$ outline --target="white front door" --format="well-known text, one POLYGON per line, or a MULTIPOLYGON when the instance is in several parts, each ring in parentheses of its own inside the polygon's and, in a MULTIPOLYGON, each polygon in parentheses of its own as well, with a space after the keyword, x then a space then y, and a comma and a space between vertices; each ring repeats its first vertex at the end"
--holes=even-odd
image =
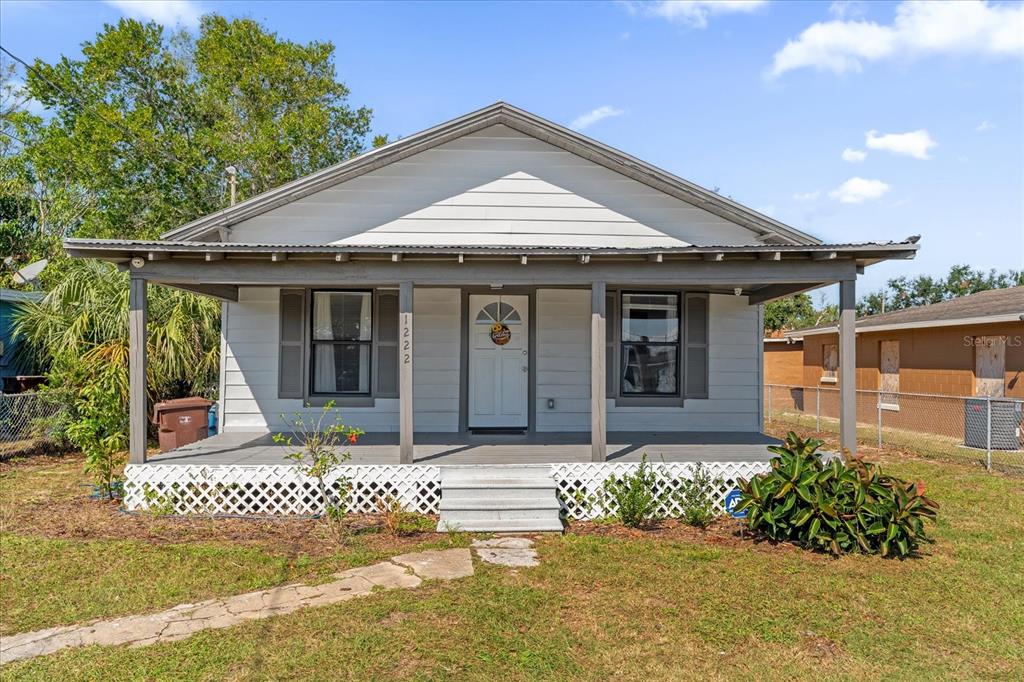
POLYGON ((526 428, 528 424, 528 379, 529 375, 528 334, 528 295, 469 295, 469 366, 468 427, 473 428, 526 428))

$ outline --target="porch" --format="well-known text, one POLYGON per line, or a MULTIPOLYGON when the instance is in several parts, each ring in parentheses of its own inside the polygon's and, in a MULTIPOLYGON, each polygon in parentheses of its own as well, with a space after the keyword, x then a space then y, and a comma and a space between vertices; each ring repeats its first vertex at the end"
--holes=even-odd
MULTIPOLYGON (((520 465, 591 462, 591 435, 586 432, 557 432, 552 433, 496 434, 450 433, 416 433, 413 464, 441 466, 452 465, 520 465)), ((779 441, 760 433, 726 432, 608 432, 607 463, 639 462, 644 454, 652 462, 766 462, 769 458, 767 447, 779 441)), ((284 457, 290 448, 274 443, 270 434, 258 432, 229 432, 149 458, 148 463, 158 465, 224 466, 283 466, 293 464, 284 457)), ((364 435, 357 444, 344 448, 350 455, 347 465, 395 465, 401 463, 399 433, 377 433, 364 435)))

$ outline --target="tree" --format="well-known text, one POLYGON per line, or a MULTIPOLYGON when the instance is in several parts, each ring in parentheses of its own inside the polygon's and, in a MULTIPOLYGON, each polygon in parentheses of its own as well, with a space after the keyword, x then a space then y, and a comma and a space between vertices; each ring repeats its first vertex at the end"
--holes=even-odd
POLYGON ((789 330, 818 326, 832 322, 838 318, 836 305, 826 305, 822 295, 816 308, 809 293, 800 293, 795 295, 769 302, 764 306, 764 327, 766 332, 789 330))
MULTIPOLYGON (((128 386, 128 276, 107 263, 63 259, 59 244, 65 236, 146 239, 226 206, 224 168, 231 164, 238 169, 238 194, 242 199, 354 156, 364 149, 372 112, 347 105, 348 88, 336 79, 332 44, 315 42, 304 45, 282 40, 250 19, 229 20, 212 14, 203 18, 197 36, 183 32, 168 36, 160 25, 129 20, 105 26, 93 41, 82 44, 82 59, 63 58, 51 65, 38 60, 26 73, 27 93, 50 111, 46 120, 26 112, 22 103, 4 104, 0 204, 0 237, 18 265, 44 255, 58 259, 45 270, 43 302, 26 305, 16 321, 17 333, 49 363, 50 388, 67 392, 70 421, 63 431, 86 451, 109 489, 112 457, 123 445, 128 386)), ((215 392, 219 350, 219 302, 174 289, 154 286, 149 299, 149 361, 147 372, 150 400, 215 392)))
POLYGON ((1024 285, 1024 271, 1010 270, 1006 272, 974 270, 967 265, 954 265, 945 278, 936 278, 926 275, 909 278, 902 276, 889 280, 885 289, 866 295, 858 304, 858 315, 863 316, 877 314, 882 312, 930 304, 992 289, 1024 285))
POLYGON ((72 187, 92 199, 92 209, 83 215, 79 224, 66 226, 65 233, 94 237, 149 238, 221 208, 225 205, 224 168, 233 164, 238 170, 238 195, 243 199, 362 152, 370 124, 371 110, 347 105, 348 88, 335 78, 332 44, 315 42, 304 45, 281 39, 252 20, 208 15, 202 19, 197 38, 184 31, 168 36, 160 25, 123 19, 116 25, 106 25, 94 41, 83 43, 83 59, 63 58, 53 65, 37 60, 26 76, 30 94, 53 112, 52 119, 29 130, 25 153, 39 183, 72 187))

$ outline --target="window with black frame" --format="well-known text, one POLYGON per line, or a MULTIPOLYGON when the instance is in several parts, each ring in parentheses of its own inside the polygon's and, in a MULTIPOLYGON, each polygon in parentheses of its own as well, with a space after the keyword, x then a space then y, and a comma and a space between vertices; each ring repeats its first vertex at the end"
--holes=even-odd
POLYGON ((372 293, 368 291, 317 291, 312 294, 312 346, 311 361, 312 393, 317 394, 370 394, 372 361, 372 293))
POLYGON ((679 395, 679 348, 680 332, 679 295, 674 293, 643 292, 639 293, 622 293, 620 310, 621 330, 620 394, 624 396, 668 396, 679 395))

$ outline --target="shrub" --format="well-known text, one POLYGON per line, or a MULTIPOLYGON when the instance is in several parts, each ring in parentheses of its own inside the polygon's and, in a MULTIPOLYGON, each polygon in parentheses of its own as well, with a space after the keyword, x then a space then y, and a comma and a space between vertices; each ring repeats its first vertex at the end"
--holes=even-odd
POLYGON ((349 452, 339 450, 347 443, 356 443, 363 431, 343 424, 332 399, 324 405, 317 418, 313 419, 300 412, 294 413, 290 418, 282 415, 282 420, 291 426, 291 436, 279 432, 273 436, 273 442, 287 446, 285 458, 297 464, 301 472, 315 481, 320 494, 326 520, 335 539, 340 542, 345 537, 345 529, 342 523, 346 508, 350 484, 348 478, 338 477, 328 485, 327 481, 342 462, 350 460, 349 452))
POLYGON ((65 434, 69 441, 85 454, 84 471, 95 480, 97 495, 100 499, 113 499, 119 495, 120 487, 117 472, 125 460, 124 451, 127 446, 127 414, 116 394, 98 385, 85 387, 73 406, 78 419, 66 426, 65 434))
POLYGON ((783 445, 768 448, 779 456, 771 461, 772 470, 740 484, 741 498, 736 510, 748 512, 748 524, 751 529, 774 540, 792 541, 804 547, 838 554, 857 552, 887 556, 905 557, 915 552, 921 542, 928 542, 923 521, 936 518, 938 505, 920 494, 916 484, 883 474, 879 466, 856 458, 845 464, 837 457, 825 465, 816 452, 823 442, 815 439, 804 440, 791 431, 783 445))
POLYGON ((636 470, 620 478, 608 478, 603 485, 603 492, 610 500, 615 509, 614 515, 626 526, 636 528, 642 527, 652 522, 661 520, 662 516, 660 510, 664 501, 665 493, 659 491, 657 475, 648 462, 645 454, 636 470))
POLYGON ((701 463, 697 463, 694 467, 691 478, 682 480, 677 495, 677 499, 682 509, 682 520, 688 524, 702 528, 708 526, 717 514, 716 496, 718 488, 721 484, 721 479, 713 479, 705 466, 701 463))
POLYGON ((375 505, 387 532, 393 536, 401 536, 436 530, 434 520, 427 516, 416 512, 408 511, 404 508, 400 500, 389 495, 377 498, 375 505))

